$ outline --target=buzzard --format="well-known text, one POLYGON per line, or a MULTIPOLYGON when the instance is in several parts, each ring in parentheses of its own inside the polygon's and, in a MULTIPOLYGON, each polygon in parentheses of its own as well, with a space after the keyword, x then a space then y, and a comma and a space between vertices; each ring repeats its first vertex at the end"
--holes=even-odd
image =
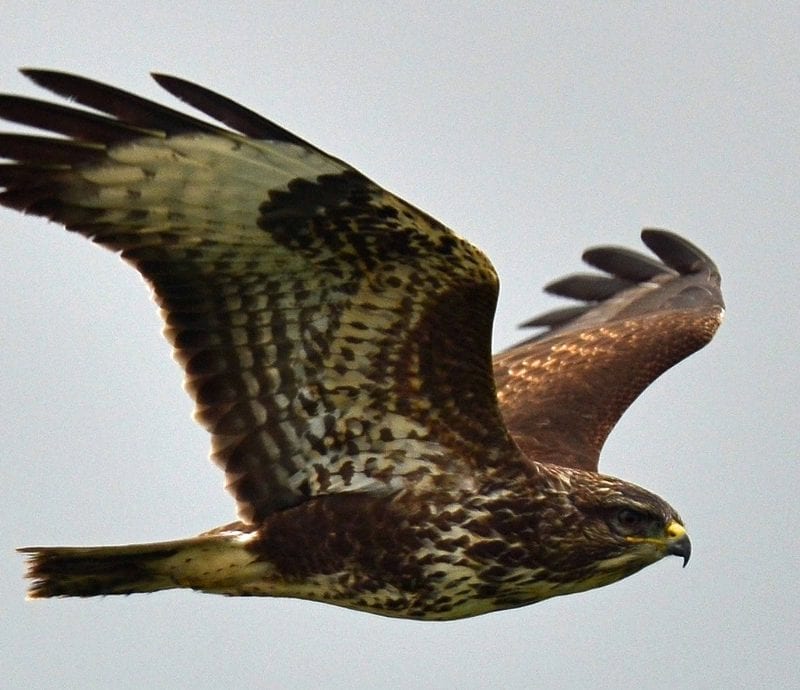
POLYGON ((217 126, 101 83, 65 73, 28 69, 22 71, 38 84, 92 111, 11 95, 0 97, 0 117, 64 136, 0 135, 0 204, 48 218, 121 255, 151 286, 199 421, 211 434, 212 458, 224 471, 240 520, 191 538, 159 543, 96 547, 27 547, 31 597, 90 596, 186 588, 221 594, 300 597, 390 616, 433 620, 454 619, 531 603, 612 583, 670 554, 689 561, 690 543, 681 518, 667 502, 636 485, 598 473, 598 457, 605 438, 628 405, 661 373, 711 340, 724 313, 719 274, 713 262, 692 244, 665 230, 644 230, 641 238, 659 260, 615 246, 589 249, 583 259, 603 272, 570 276, 547 286, 549 292, 577 300, 576 306, 545 314, 526 324, 541 329, 531 338, 492 359, 490 341, 499 280, 485 255, 440 223, 382 188, 346 164, 226 97, 172 76, 153 75, 160 86, 222 124, 217 126))

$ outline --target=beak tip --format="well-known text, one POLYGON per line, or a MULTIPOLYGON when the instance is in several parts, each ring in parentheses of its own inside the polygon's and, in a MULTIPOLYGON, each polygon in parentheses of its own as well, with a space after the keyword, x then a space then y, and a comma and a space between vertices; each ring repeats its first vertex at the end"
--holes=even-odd
POLYGON ((670 555, 678 556, 683 558, 683 568, 687 566, 690 559, 692 548, 688 535, 684 534, 680 538, 676 539, 669 544, 667 552, 670 555))

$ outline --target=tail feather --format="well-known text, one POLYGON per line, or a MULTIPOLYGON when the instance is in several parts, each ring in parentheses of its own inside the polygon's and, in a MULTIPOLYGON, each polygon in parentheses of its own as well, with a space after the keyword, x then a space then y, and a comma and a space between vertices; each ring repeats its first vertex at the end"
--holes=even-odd
POLYGON ((31 581, 27 595, 30 599, 68 596, 87 597, 114 594, 128 594, 182 587, 211 591, 221 591, 247 576, 247 567, 255 561, 255 555, 246 549, 247 536, 227 533, 203 535, 189 539, 143 544, 89 547, 26 547, 18 550, 28 558, 27 576, 31 581))

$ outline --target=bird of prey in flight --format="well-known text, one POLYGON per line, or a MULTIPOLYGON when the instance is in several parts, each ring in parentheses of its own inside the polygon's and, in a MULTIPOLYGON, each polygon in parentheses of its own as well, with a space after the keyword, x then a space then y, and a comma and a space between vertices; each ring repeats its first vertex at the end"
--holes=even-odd
POLYGON ((24 75, 79 107, 11 95, 0 96, 0 118, 61 135, 0 134, 0 204, 51 219, 122 256, 150 284, 199 420, 211 435, 211 454, 237 503, 240 520, 194 537, 169 542, 99 547, 27 547, 31 597, 92 596, 187 588, 213 593, 307 598, 388 616, 434 620, 455 619, 523 605, 612 583, 670 554, 689 560, 690 542, 681 517, 667 502, 641 487, 597 472, 602 443, 626 408, 657 376, 711 340, 724 314, 718 269, 703 251, 665 230, 644 230, 641 238, 658 259, 614 246, 589 249, 583 259, 604 273, 577 274, 548 285, 547 291, 576 300, 575 305, 532 319, 533 337, 493 358, 489 347, 499 279, 485 254, 428 215, 384 189, 353 168, 228 98, 181 79, 156 73, 155 80, 166 90, 221 124, 215 125, 81 76, 27 68, 24 75))

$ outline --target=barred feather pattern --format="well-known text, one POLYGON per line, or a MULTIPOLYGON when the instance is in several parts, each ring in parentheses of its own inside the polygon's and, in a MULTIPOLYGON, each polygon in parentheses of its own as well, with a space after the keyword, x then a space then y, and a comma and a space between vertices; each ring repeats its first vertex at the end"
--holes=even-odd
POLYGON ((515 454, 499 417, 490 368, 489 339, 498 281, 489 261, 475 248, 420 211, 408 205, 338 161, 295 143, 255 141, 229 132, 178 134, 136 132, 134 140, 101 145, 82 141, 71 144, 82 153, 79 162, 41 161, 43 151, 6 145, 6 155, 23 159, 19 165, 6 167, 2 203, 49 217, 119 253, 150 281, 166 324, 165 333, 187 374, 186 387, 197 403, 196 419, 212 433, 212 457, 224 469, 243 521, 255 523, 269 514, 316 495, 344 491, 390 493, 410 484, 423 491, 434 483, 462 482, 477 465, 515 454), (31 186, 25 158, 36 157, 39 181, 31 186))

